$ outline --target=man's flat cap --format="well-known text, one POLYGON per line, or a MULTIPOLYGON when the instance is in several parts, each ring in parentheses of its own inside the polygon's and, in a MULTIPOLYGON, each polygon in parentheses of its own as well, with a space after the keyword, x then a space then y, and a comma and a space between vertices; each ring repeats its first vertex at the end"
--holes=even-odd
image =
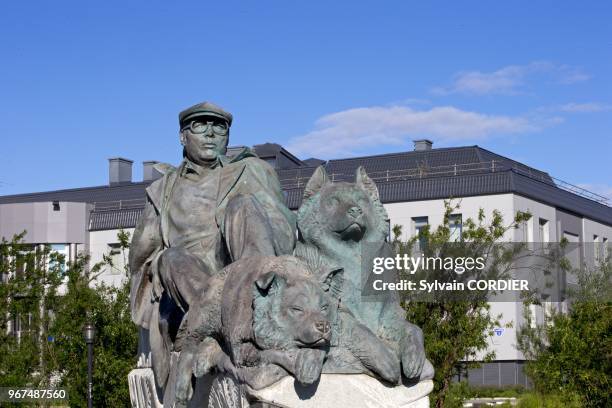
POLYGON ((186 109, 179 113, 179 125, 182 127, 190 120, 197 117, 206 116, 210 116, 222 118, 228 122, 228 125, 232 126, 231 125, 233 119, 232 115, 224 110, 220 107, 210 102, 204 102, 195 105, 186 109))

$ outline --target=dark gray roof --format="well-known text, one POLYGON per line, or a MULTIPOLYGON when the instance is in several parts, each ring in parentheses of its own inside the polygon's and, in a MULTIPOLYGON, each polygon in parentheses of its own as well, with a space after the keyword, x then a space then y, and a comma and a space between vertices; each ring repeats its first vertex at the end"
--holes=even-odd
POLYGON ((264 158, 273 157, 279 154, 283 150, 284 150, 282 146, 276 143, 266 143, 253 146, 253 149, 259 157, 264 158))
POLYGON ((135 208, 127 209, 92 211, 89 223, 89 230, 93 231, 114 229, 123 228, 131 228, 135 226, 143 210, 143 206, 139 208, 135 208))
POLYGON ((481 173, 485 171, 493 171, 505 169, 516 169, 530 174, 535 178, 554 185, 552 178, 546 173, 491 152, 477 146, 469 146, 467 147, 443 148, 420 151, 415 151, 333 160, 328 161, 325 167, 329 175, 335 175, 335 179, 351 178, 358 166, 363 166, 370 176, 377 179, 383 177, 404 174, 409 174, 411 170, 430 177, 441 176, 445 177, 452 175, 470 173, 481 173))
POLYGON ((325 160, 314 158, 308 158, 310 159, 302 160, 302 161, 305 165, 311 167, 315 167, 320 165, 324 165, 326 162, 325 160))
POLYGON ((120 201, 133 200, 143 200, 145 196, 145 189, 151 182, 138 182, 109 186, 110 185, 60 190, 46 192, 28 193, 24 194, 0 196, 0 204, 12 203, 31 202, 65 201, 76 202, 85 202, 90 203, 120 201))
MULTIPOLYGON (((612 226, 612 207, 562 189, 549 174, 475 146, 433 149, 424 151, 414 151, 326 161, 324 167, 333 181, 353 181, 356 168, 362 165, 378 186, 383 203, 387 203, 510 193, 515 193, 558 208, 607 224, 612 226)), ((7 196, 0 197, 0 203, 55 201, 87 202, 95 204, 90 219, 90 230, 100 230, 134 226, 143 208, 147 183, 142 182, 109 187, 103 186, 7 196)), ((287 204, 292 210, 299 207, 305 184, 315 170, 315 166, 304 166, 286 169, 276 169, 285 195, 287 204)), ((265 147, 275 150, 278 145, 265 147)))
MULTIPOLYGON (((607 206, 561 189, 549 183, 526 176, 513 169, 509 169, 496 172, 477 174, 470 174, 442 177, 409 178, 393 181, 376 180, 382 203, 390 203, 487 195, 514 193, 603 223, 612 226, 612 207, 607 206)), ((304 190, 303 186, 285 189, 286 204, 292 209, 298 209, 301 203, 304 190)), ((344 180, 351 181, 348 177, 344 180)))
POLYGON ((253 149, 259 157, 265 160, 273 158, 276 161, 275 168, 292 168, 301 167, 305 165, 301 160, 285 149, 281 145, 274 143, 263 143, 265 144, 254 145, 253 149))

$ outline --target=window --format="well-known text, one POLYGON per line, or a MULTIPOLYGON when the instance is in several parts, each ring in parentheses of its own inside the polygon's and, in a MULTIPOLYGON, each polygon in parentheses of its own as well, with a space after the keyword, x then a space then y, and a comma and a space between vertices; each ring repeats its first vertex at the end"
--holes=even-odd
POLYGON ((599 236, 595 234, 594 236, 593 234, 594 257, 594 261, 597 262, 601 259, 601 249, 599 240, 599 236))
POLYGON ((455 242, 461 240, 462 234, 462 214, 453 214, 449 216, 449 225, 450 233, 449 240, 455 242))
POLYGON ((30 313, 25 314, 21 313, 17 313, 9 318, 8 324, 7 333, 15 337, 19 341, 23 336, 31 331, 32 325, 32 314, 30 313))
MULTIPOLYGON (((567 241, 568 243, 564 250, 565 255, 566 259, 570 262, 570 265, 574 268, 578 267, 581 263, 581 256, 579 247, 580 237, 579 235, 568 231, 564 231, 563 236, 567 241)), ((577 283, 573 277, 570 283, 569 276, 568 277, 568 283, 574 284, 577 283)))
POLYGON ((59 201, 53 201, 52 203, 53 211, 60 211, 60 205, 59 201))
POLYGON ((418 239, 418 246, 417 251, 422 251, 425 249, 427 240, 426 237, 422 236, 425 230, 428 225, 428 216, 422 217, 413 217, 412 219, 414 227, 414 234, 418 239))
POLYGON ((532 328, 536 328, 538 323, 537 318, 537 316, 538 306, 534 304, 530 304, 529 307, 529 319, 530 327, 532 328))
POLYGON ((523 223, 523 241, 528 243, 532 243, 534 239, 533 234, 533 221, 534 220, 530 219, 523 223))
POLYGON ((556 311, 556 307, 554 303, 552 302, 543 302, 543 305, 542 305, 544 313, 544 318, 546 322, 549 326, 552 325, 552 318, 554 314, 556 311))
POLYGON ((549 232, 549 224, 548 220, 541 218, 539 218, 539 238, 541 243, 543 248, 547 242, 548 243, 550 239, 549 232))
MULTIPOLYGON (((9 278, 9 274, 7 273, 0 273, 0 282, 3 283, 7 283, 9 278)), ((4 265, 4 264, 7 260, 8 259, 4 258, 2 254, 0 254, 0 265, 4 265)))
POLYGON ((123 253, 121 247, 119 243, 108 243, 109 250, 109 254, 112 265, 111 270, 111 274, 119 274, 122 272, 124 265, 123 253))
POLYGON ((69 245, 65 244, 51 244, 50 248, 52 252, 56 252, 59 255, 63 255, 63 259, 55 261, 50 261, 48 265, 49 269, 55 268, 59 262, 59 267, 63 275, 66 271, 66 262, 68 258, 69 252, 69 245))

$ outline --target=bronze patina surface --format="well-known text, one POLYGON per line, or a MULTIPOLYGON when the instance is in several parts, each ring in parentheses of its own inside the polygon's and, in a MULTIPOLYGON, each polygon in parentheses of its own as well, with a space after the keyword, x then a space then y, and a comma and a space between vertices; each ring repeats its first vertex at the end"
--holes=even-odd
POLYGON ((232 114, 207 101, 179 113, 180 141, 183 147, 183 161, 176 167, 161 164, 157 168, 165 175, 147 187, 147 205, 134 233, 130 251, 132 317, 135 323, 148 331, 155 382, 162 391, 164 406, 187 406, 193 395, 193 379, 209 374, 216 375, 210 395, 227 400, 219 406, 240 407, 244 386, 259 390, 287 376, 293 376, 298 384, 316 384, 322 373, 349 374, 366 374, 388 384, 433 377, 433 369, 425 357, 422 334, 419 328, 406 321, 397 296, 385 294, 375 302, 365 302, 361 286, 363 265, 368 265, 371 256, 394 256, 386 240, 389 227, 388 217, 380 201, 376 186, 361 167, 357 170, 356 183, 331 183, 322 167, 317 169, 305 189, 303 203, 296 216, 286 206, 275 170, 247 148, 231 158, 226 156, 232 114))

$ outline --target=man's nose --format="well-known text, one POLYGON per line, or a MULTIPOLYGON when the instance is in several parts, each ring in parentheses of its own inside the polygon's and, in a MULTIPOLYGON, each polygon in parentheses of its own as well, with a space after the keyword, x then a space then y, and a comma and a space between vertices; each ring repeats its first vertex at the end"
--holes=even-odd
POLYGON ((215 136, 211 125, 208 125, 202 135, 204 136, 202 137, 213 137, 215 136))

